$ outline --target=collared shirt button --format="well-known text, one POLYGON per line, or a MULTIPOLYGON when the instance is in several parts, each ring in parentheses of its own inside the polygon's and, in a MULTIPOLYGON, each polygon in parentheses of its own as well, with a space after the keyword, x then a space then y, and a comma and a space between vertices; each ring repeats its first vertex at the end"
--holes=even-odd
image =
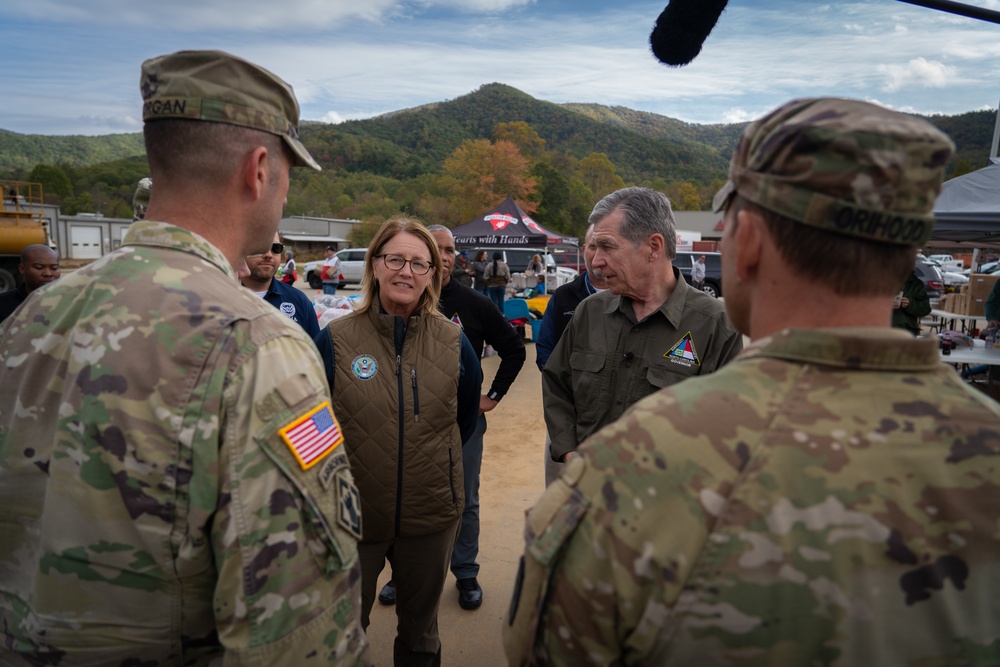
POLYGON ((639 328, 638 326, 634 326, 632 330, 633 333, 637 333, 639 332, 639 328))

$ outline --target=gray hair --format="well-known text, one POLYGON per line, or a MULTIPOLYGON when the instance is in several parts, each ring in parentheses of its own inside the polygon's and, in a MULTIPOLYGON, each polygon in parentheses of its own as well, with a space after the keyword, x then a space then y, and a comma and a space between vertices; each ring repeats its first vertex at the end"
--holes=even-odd
POLYGON ((587 221, 591 224, 596 224, 619 209, 624 213, 619 233, 636 246, 654 234, 660 234, 664 238, 667 257, 671 260, 676 257, 676 225, 669 199, 663 193, 644 187, 628 187, 616 191, 606 196, 596 204, 587 221))
POLYGON ((427 231, 431 233, 440 231, 446 232, 454 241, 454 236, 452 231, 447 227, 443 225, 439 224, 434 224, 426 227, 427 231))

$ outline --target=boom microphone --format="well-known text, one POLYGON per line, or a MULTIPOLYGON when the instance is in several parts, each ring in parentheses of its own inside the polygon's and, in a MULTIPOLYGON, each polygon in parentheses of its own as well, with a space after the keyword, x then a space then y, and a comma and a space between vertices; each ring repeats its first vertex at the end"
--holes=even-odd
POLYGON ((690 63, 700 52, 703 44, 714 27, 727 4, 728 0, 671 0, 659 16, 650 35, 650 45, 655 58, 669 66, 678 67, 690 63))

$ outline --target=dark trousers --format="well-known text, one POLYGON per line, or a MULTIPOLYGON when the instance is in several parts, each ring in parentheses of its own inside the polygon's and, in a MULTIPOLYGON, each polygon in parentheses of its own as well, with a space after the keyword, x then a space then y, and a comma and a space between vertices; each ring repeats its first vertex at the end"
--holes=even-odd
POLYGON ((451 570, 456 579, 474 578, 478 576, 479 565, 476 561, 479 549, 480 517, 480 505, 479 498, 480 476, 483 453, 483 441, 487 426, 485 415, 479 415, 475 432, 462 446, 465 502, 461 525, 451 558, 451 570))
POLYGON ((387 552, 391 549, 390 560, 396 592, 397 635, 394 642, 394 665, 400 667, 441 665, 441 649, 437 619, 439 602, 447 575, 451 556, 461 519, 457 519, 452 525, 440 532, 418 537, 402 537, 386 541, 358 543, 358 547, 362 573, 362 627, 367 630, 370 620, 370 614, 376 595, 377 579, 385 565, 387 552))

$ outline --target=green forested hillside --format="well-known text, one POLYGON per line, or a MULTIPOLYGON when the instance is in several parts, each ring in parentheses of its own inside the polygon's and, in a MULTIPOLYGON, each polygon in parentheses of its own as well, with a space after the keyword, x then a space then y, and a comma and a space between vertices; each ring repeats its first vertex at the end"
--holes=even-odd
MULTIPOLYGON (((334 125, 307 121, 301 128, 301 139, 324 168, 322 173, 294 170, 286 214, 357 218, 377 222, 401 211, 431 222, 462 223, 470 211, 496 204, 516 188, 519 202, 541 222, 560 232, 582 234, 588 211, 602 195, 626 184, 648 185, 668 193, 677 209, 704 210, 725 178, 729 157, 745 124, 698 125, 632 109, 591 104, 556 104, 536 99, 510 86, 493 82, 461 97, 367 119, 334 125)), ((93 211, 109 216, 128 216, 132 187, 147 172, 141 133, 91 137, 23 135, 0 130, 0 177, 43 181, 47 199, 70 213, 93 211)), ((996 114, 983 110, 955 116, 934 116, 929 119, 955 139, 959 151, 949 168, 951 177, 985 166, 996 114)))
MULTIPOLYGON (((707 146, 691 136, 679 133, 670 136, 666 133, 643 134, 628 126, 579 111, 575 108, 594 105, 559 105, 535 99, 509 86, 494 83, 454 100, 361 121, 351 121, 332 126, 309 124, 302 129, 303 139, 312 151, 315 145, 321 163, 335 164, 349 171, 370 171, 399 178, 407 178, 438 169, 443 159, 465 139, 488 138, 498 122, 524 121, 531 126, 551 149, 579 159, 595 152, 604 152, 616 166, 623 179, 634 182, 660 177, 669 171, 674 179, 708 181, 725 173, 726 160, 715 147, 707 146)), ((673 124, 680 122, 658 117, 673 124)))
POLYGON ((26 135, 10 132, 0 129, 0 170, 6 171, 16 169, 31 170, 36 163, 63 164, 74 167, 82 167, 134 156, 143 156, 145 152, 141 133, 92 136, 64 136, 26 135))

